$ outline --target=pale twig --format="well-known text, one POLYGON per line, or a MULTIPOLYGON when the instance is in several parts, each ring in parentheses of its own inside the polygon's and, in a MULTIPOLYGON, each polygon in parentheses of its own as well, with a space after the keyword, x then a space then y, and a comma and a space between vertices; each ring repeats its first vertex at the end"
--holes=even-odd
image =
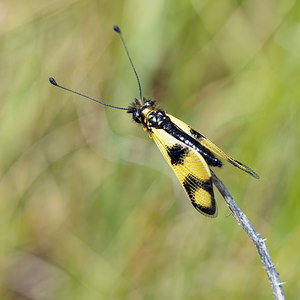
POLYGON ((255 229, 246 216, 238 206, 232 197, 227 190, 223 183, 218 179, 216 175, 212 172, 213 183, 214 183, 224 198, 229 208, 233 214, 238 223, 244 230, 251 239, 256 247, 259 254, 264 267, 269 278, 270 283, 276 300, 284 300, 285 297, 282 286, 284 283, 280 281, 280 279, 277 271, 264 241, 260 235, 255 229))

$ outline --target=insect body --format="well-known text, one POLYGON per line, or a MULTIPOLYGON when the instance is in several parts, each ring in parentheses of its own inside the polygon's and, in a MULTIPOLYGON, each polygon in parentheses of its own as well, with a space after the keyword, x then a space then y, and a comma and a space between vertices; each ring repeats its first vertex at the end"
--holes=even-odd
POLYGON ((120 34, 123 43, 137 79, 140 93, 140 99, 136 99, 128 108, 118 107, 107 104, 61 86, 57 84, 53 77, 49 79, 52 84, 102 104, 115 108, 125 110, 132 115, 134 121, 142 125, 149 135, 153 139, 163 155, 175 173, 191 202, 198 211, 207 216, 214 217, 217 213, 210 167, 221 167, 222 163, 216 156, 220 157, 256 178, 260 178, 252 169, 233 159, 227 155, 209 140, 183 122, 169 114, 157 108, 154 101, 143 98, 139 79, 119 28, 115 25, 114 30, 120 34))
POLYGON ((214 144, 199 133, 178 119, 157 108, 155 102, 151 100, 136 100, 128 109, 128 113, 132 113, 133 120, 143 125, 144 129, 149 132, 149 136, 153 139, 163 155, 175 173, 180 182, 194 207, 200 212, 208 216, 212 217, 216 215, 216 206, 213 189, 210 167, 222 167, 222 162, 214 156, 217 155, 256 178, 260 178, 253 170, 228 156, 214 144))

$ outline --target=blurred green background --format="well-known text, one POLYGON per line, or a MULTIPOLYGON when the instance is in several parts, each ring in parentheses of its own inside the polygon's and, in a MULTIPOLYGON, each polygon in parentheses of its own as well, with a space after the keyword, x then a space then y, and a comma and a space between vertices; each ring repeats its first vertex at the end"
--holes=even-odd
POLYGON ((187 123, 214 142, 230 155, 254 169, 262 178, 256 180, 228 164, 216 172, 255 227, 267 241, 267 246, 279 272, 287 298, 296 299, 300 292, 300 183, 300 138, 300 3, 294 0, 280 1, 234 0, 144 1, 66 1, 14 1, 2 0, 0 4, 0 106, 0 299, 11 299, 273 299, 272 291, 254 245, 229 213, 225 203, 217 190, 218 218, 210 219, 199 214, 188 201, 180 185, 153 142, 141 128, 124 112, 107 108, 51 86, 47 77, 54 76, 59 83, 115 105, 126 107, 138 94, 137 85, 119 37, 111 28, 116 24, 121 27, 141 80, 145 97, 157 100, 162 108, 187 123))

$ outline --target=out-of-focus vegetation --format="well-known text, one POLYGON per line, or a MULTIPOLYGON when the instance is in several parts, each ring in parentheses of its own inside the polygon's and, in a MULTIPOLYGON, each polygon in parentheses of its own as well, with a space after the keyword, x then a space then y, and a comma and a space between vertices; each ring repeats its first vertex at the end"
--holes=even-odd
POLYGON ((187 199, 179 184, 154 144, 126 113, 101 106, 51 86, 47 77, 54 76, 59 83, 115 105, 126 106, 138 95, 137 85, 119 37, 111 28, 116 24, 121 27, 142 82, 144 96, 156 99, 165 110, 181 119, 209 138, 230 155, 253 168, 262 177, 258 181, 230 165, 215 171, 262 236, 267 238, 267 245, 279 272, 288 299, 296 299, 300 292, 300 206, 300 143, 300 3, 294 0, 280 1, 245 0, 241 1, 85 1, 14 1, 2 0, 0 4, 0 145, 0 299, 7 299, 227 299, 273 299, 272 292, 255 248, 229 212, 222 198, 216 190, 219 214, 217 219, 209 219, 196 212, 187 199))

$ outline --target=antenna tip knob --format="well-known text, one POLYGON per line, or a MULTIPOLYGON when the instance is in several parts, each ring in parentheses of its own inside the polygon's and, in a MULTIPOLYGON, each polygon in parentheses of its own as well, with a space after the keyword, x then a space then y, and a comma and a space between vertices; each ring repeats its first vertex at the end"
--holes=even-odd
POLYGON ((53 77, 50 77, 49 80, 50 83, 56 86, 58 86, 58 85, 53 77))
POLYGON ((116 25, 113 26, 114 31, 120 34, 121 32, 120 28, 116 25))

